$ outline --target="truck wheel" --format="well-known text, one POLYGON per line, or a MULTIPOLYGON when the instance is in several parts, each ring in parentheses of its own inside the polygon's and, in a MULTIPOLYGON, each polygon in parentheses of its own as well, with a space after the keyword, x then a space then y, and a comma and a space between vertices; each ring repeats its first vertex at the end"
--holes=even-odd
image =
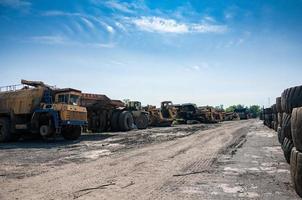
POLYGON ((102 111, 99 116, 99 130, 97 131, 102 132, 106 131, 107 127, 107 113, 106 111, 102 111))
POLYGON ((282 147, 284 155, 285 158, 288 164, 290 164, 290 162, 291 152, 294 145, 293 144, 292 140, 289 139, 285 137, 284 141, 283 142, 282 147))
POLYGON ((76 126, 72 127, 64 128, 62 131, 62 135, 64 139, 69 140, 74 140, 78 139, 81 135, 81 127, 79 126, 76 126))
POLYGON ((52 135, 53 135, 54 131, 53 130, 50 126, 46 125, 42 125, 40 128, 40 135, 44 138, 48 137, 52 135))
POLYGON ((146 129, 148 126, 148 117, 144 114, 142 114, 140 115, 134 119, 134 122, 138 129, 146 129))
POLYGON ((128 131, 132 129, 133 119, 133 118, 131 113, 127 111, 124 111, 120 114, 119 119, 119 126, 122 131, 128 131))
POLYGON ((0 118, 0 142, 7 142, 12 140, 13 139, 12 137, 12 133, 10 131, 10 120, 7 118, 0 118))
POLYGON ((291 174, 293 185, 295 189, 297 194, 301 197, 302 197, 302 153, 294 149, 293 148, 291 157, 293 162, 291 162, 291 174))
POLYGON ((119 131, 119 124, 118 122, 120 114, 120 111, 114 111, 112 114, 110 122, 111 126, 111 131, 119 131))
POLYGON ((294 145, 298 151, 302 152, 302 107, 298 107, 300 108, 294 108, 292 113, 291 124, 292 136, 294 144, 294 145))
POLYGON ((283 116, 283 120, 281 128, 282 134, 286 137, 291 140, 292 139, 291 128, 291 114, 288 114, 284 113, 283 116))

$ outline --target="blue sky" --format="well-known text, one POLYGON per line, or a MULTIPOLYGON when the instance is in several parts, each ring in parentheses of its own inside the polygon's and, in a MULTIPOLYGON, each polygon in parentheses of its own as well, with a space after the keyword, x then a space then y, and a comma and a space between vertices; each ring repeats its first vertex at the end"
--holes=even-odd
POLYGON ((301 85, 302 63, 302 0, 259 0, 249 1, 201 0, 121 1, 89 0, 85 1, 65 0, 0 0, 0 86, 19 83, 20 79, 41 80, 59 87, 72 87, 80 89, 84 92, 103 93, 114 99, 125 99, 140 100, 144 104, 158 105, 162 100, 171 100, 176 103, 194 102, 200 105, 229 105, 241 103, 246 105, 257 104, 267 106, 269 97, 273 101, 287 87, 301 85))

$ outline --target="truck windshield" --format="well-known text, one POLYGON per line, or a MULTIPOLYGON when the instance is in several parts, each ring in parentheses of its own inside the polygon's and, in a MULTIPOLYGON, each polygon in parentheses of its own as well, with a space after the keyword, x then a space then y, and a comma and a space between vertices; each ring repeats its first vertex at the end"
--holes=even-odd
POLYGON ((70 98, 70 104, 75 105, 77 105, 79 100, 79 96, 75 95, 72 95, 71 93, 70 98))
POLYGON ((68 104, 69 100, 69 95, 67 94, 60 94, 62 95, 58 95, 58 102, 60 103, 64 103, 68 104))

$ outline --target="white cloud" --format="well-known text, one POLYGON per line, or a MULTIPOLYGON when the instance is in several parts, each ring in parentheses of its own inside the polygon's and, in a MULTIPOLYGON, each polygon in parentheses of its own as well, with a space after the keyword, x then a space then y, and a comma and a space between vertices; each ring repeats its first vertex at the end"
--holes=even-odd
POLYGON ((14 8, 30 7, 31 5, 31 3, 23 0, 1 0, 0 3, 0 5, 14 8))
POLYGON ((102 48, 111 48, 115 47, 115 44, 113 43, 101 43, 97 42, 93 43, 88 43, 86 42, 84 43, 76 41, 73 41, 69 38, 63 37, 59 35, 45 35, 41 36, 35 36, 28 39, 30 40, 25 42, 32 42, 41 44, 54 45, 65 45, 83 47, 102 48))
POLYGON ((192 32, 207 33, 223 33, 227 31, 227 26, 223 25, 219 25, 203 24, 194 24, 191 26, 191 30, 192 32))
POLYGON ((108 1, 110 2, 106 2, 106 6, 126 13, 133 13, 134 11, 130 9, 130 5, 126 3, 122 3, 114 1, 108 1))
POLYGON ((108 25, 106 27, 107 31, 111 33, 115 33, 115 31, 112 26, 108 25))
POLYGON ((92 29, 94 29, 95 28, 92 22, 86 18, 82 17, 81 18, 82 22, 83 21, 85 25, 92 29))
POLYGON ((123 24, 119 22, 115 22, 115 26, 122 30, 122 31, 126 31, 126 29, 123 24))
POLYGON ((137 19, 138 18, 132 19, 132 23, 133 23, 141 29, 147 31, 151 32, 168 33, 195 33, 222 33, 227 31, 227 26, 223 25, 214 25, 206 23, 202 24, 200 24, 180 23, 173 19, 166 19, 158 17, 144 17, 137 19))
POLYGON ((59 36, 50 36, 46 35, 48 36, 36 36, 31 38, 31 41, 38 43, 45 44, 61 44, 65 43, 65 39, 63 37, 59 36))
POLYGON ((200 70, 200 67, 198 65, 194 65, 193 67, 192 65, 192 69, 198 71, 200 70))
POLYGON ((143 18, 133 20, 133 23, 140 28, 146 31, 153 32, 159 32, 166 33, 164 32, 173 33, 184 33, 188 32, 188 28, 186 24, 177 23, 175 20, 171 19, 165 19, 158 17, 141 17, 143 18))

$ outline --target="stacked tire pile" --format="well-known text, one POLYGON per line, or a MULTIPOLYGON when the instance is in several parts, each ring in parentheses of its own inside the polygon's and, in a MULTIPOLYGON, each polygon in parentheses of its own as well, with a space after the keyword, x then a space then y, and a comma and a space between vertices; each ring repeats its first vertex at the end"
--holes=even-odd
POLYGON ((271 123, 265 121, 265 114, 266 108, 264 111, 264 124, 268 126, 277 130, 278 135, 278 139, 281 145, 286 160, 290 165, 290 169, 293 185, 298 195, 302 198, 302 86, 298 86, 284 90, 281 97, 276 98, 276 104, 271 107, 272 115, 271 119, 271 123), (275 126, 277 120, 277 129, 275 126))
POLYGON ((273 116, 272 109, 271 107, 269 108, 265 108, 263 111, 263 115, 264 125, 265 125, 270 128, 272 128, 273 122, 273 116))

